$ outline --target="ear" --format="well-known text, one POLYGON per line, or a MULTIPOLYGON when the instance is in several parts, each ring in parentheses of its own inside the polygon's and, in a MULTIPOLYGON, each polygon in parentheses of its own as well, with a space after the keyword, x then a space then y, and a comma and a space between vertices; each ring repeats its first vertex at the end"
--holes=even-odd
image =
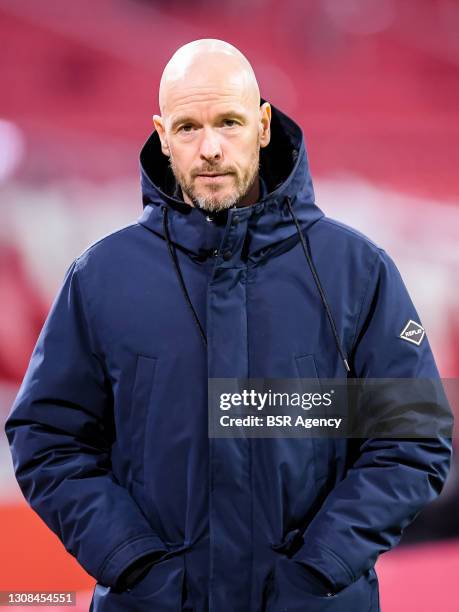
POLYGON ((269 103, 265 102, 260 108, 260 147, 265 147, 269 144, 271 135, 270 129, 271 115, 271 107, 269 103))
POLYGON ((161 142, 161 146, 163 154, 169 157, 170 156, 170 152, 166 137, 164 123, 162 117, 158 115, 154 115, 152 116, 154 126, 157 132, 161 142))

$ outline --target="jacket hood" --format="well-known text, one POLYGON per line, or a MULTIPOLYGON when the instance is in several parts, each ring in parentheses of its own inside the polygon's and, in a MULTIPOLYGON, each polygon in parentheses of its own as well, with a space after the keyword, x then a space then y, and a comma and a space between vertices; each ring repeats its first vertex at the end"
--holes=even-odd
POLYGON ((178 198, 179 191, 166 156, 162 152, 158 135, 155 131, 148 139, 142 149, 140 158, 144 212, 138 220, 143 225, 165 240, 182 292, 205 344, 207 340, 206 333, 190 297, 175 248, 185 249, 193 259, 215 257, 216 265, 234 267, 233 254, 237 252, 255 263, 262 258, 269 257, 274 248, 291 237, 300 242, 330 324, 337 348, 348 372, 349 367, 330 308, 311 256, 307 228, 325 215, 314 203, 314 193, 302 130, 296 123, 272 105, 271 138, 269 145, 260 151, 260 174, 266 186, 265 192, 259 201, 249 206, 235 207, 211 214, 202 209, 191 206, 178 198), (222 252, 220 247, 231 228, 232 232, 232 250, 222 252))
POLYGON ((156 131, 151 134, 143 146, 140 154, 141 186, 144 211, 139 218, 140 223, 164 238, 162 207, 167 206, 171 241, 177 246, 201 257, 218 248, 226 226, 236 211, 239 218, 248 220, 245 239, 248 254, 253 256, 261 251, 265 252, 272 245, 290 237, 297 231, 285 202, 286 197, 290 198, 294 212, 303 230, 323 216, 323 212, 316 206, 314 192, 302 130, 294 121, 271 104, 272 113, 271 124, 271 139, 269 145, 260 150, 260 174, 266 185, 267 193, 260 201, 249 206, 229 209, 213 213, 189 205, 181 199, 177 183, 169 165, 169 159, 162 153, 159 136, 156 131))

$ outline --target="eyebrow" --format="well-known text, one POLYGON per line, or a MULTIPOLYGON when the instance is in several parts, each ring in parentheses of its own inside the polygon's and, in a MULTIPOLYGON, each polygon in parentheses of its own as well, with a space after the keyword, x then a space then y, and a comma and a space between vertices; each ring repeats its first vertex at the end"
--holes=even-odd
MULTIPOLYGON (((217 121, 223 118, 227 118, 229 117, 236 118, 242 121, 246 121, 246 116, 241 112, 232 110, 219 113, 216 117, 217 121)), ((172 130, 176 129, 180 124, 184 124, 189 122, 193 123, 195 121, 192 117, 188 116, 182 116, 177 118, 172 122, 171 127, 172 130)))

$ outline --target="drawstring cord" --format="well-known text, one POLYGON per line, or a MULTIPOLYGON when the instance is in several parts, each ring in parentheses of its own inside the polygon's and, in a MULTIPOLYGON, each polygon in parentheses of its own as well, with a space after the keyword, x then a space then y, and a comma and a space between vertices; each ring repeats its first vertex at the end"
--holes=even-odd
POLYGON ((290 213, 295 224, 303 249, 307 261, 314 279, 327 315, 334 337, 338 351, 343 361, 346 371, 350 373, 350 368, 345 354, 342 348, 340 340, 337 332, 335 323, 329 308, 323 289, 311 258, 309 254, 305 239, 296 216, 293 211, 290 197, 285 196, 285 200, 287 204, 290 213))
POLYGON ((172 245, 169 233, 168 222, 168 206, 162 206, 163 218, 163 229, 168 247, 169 253, 171 257, 178 279, 186 300, 191 310, 194 319, 203 340, 205 346, 207 346, 207 338, 193 305, 187 290, 179 264, 175 250, 172 245))
MULTIPOLYGON (((293 211, 290 198, 286 195, 285 200, 292 218, 295 224, 302 246, 305 256, 317 287, 330 324, 338 351, 343 361, 346 371, 350 373, 350 368, 339 338, 334 320, 327 302, 323 289, 311 258, 309 254, 305 239, 296 216, 293 211)), ((195 322, 206 347, 207 345, 207 338, 193 305, 187 290, 179 264, 176 253, 170 238, 168 224, 168 206, 162 206, 163 218, 163 229, 169 252, 182 290, 186 301, 192 313, 195 322)))

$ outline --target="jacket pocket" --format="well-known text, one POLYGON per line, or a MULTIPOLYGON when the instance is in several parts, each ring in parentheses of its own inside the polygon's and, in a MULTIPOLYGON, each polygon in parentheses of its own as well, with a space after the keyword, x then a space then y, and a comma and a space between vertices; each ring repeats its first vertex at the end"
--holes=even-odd
POLYGON ((176 555, 162 561, 155 563, 143 579, 139 582, 129 591, 129 595, 137 602, 144 602, 149 604, 151 610, 169 612, 182 610, 182 598, 184 587, 184 560, 183 555, 176 555))
POLYGON ((93 612, 181 612, 183 600, 185 573, 184 560, 183 555, 176 555, 165 560, 161 560, 154 564, 146 575, 136 584, 130 590, 120 591, 97 584, 94 591, 90 609, 93 612))
POLYGON ((272 593, 265 612, 278 612, 286 608, 290 612, 303 612, 307 610, 311 612, 340 612, 351 610, 358 612, 375 612, 379 611, 379 606, 373 604, 374 600, 373 591, 375 584, 371 572, 367 572, 349 585, 335 594, 321 596, 309 592, 305 571, 299 562, 280 556, 276 561, 274 569, 274 580, 272 593))
POLYGON ((314 356, 313 354, 307 354, 305 355, 296 355, 295 359, 299 377, 307 379, 319 379, 316 366, 314 356))
POLYGON ((137 358, 130 410, 130 424, 131 452, 133 477, 141 482, 144 482, 144 468, 145 464, 144 460, 145 440, 151 406, 151 399, 154 383, 157 362, 157 358, 142 355, 138 355, 137 358))
MULTIPOLYGON (((332 455, 334 452, 334 440, 321 436, 311 438, 311 443, 313 447, 315 476, 316 481, 325 481, 330 475, 330 471, 332 459, 332 455)), ((315 359, 313 354, 306 354, 302 355, 295 355, 295 361, 299 379, 307 379, 318 382, 318 385, 312 384, 308 384, 307 380, 301 387, 301 393, 316 392, 322 390, 316 364, 315 359)), ((311 414, 310 416, 323 416, 323 414, 319 415, 315 415, 311 414)))

